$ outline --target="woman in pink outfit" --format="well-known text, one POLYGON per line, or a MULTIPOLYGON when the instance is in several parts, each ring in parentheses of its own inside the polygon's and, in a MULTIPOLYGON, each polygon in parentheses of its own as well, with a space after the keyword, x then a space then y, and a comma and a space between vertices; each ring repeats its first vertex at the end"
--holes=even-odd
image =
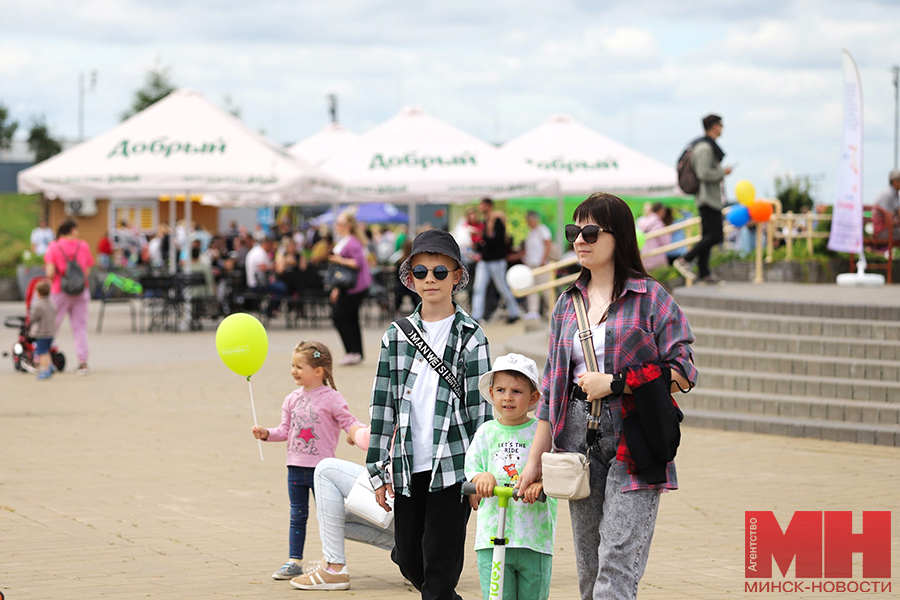
POLYGON ((87 331, 90 296, 88 276, 94 260, 87 242, 78 238, 78 225, 73 219, 67 219, 57 228, 57 239, 50 244, 44 257, 46 276, 51 279, 51 299, 57 310, 56 328, 58 332, 64 318, 68 314, 70 318, 77 357, 79 361, 78 375, 88 374, 88 356, 89 352, 87 331), (71 295, 62 291, 61 280, 66 271, 70 260, 75 260, 83 271, 85 280, 84 290, 76 295, 71 295))
MULTIPOLYGON (((649 214, 637 220, 637 226, 646 234, 662 229, 672 223, 672 209, 658 202, 653 204, 649 214)), ((671 243, 672 233, 668 233, 647 239, 642 249, 642 255, 671 243)), ((665 253, 652 256, 641 256, 645 270, 649 272, 669 264, 665 253)))

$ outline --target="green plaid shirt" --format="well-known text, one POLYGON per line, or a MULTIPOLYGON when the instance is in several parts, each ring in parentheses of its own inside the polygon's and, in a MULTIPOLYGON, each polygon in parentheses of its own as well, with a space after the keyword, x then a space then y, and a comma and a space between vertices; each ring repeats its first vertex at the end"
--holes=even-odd
MULTIPOLYGON (((479 394, 478 385, 480 376, 491 369, 488 341, 479 325, 454 302, 456 311, 443 358, 459 382, 465 396, 464 401, 455 396, 446 382, 440 377, 436 400, 432 463, 431 491, 439 491, 465 479, 465 456, 469 445, 479 426, 492 418, 491 405, 479 394)), ((411 394, 417 377, 411 370, 419 352, 392 323, 383 336, 370 407, 371 434, 367 459, 367 465, 373 487, 377 489, 386 483, 393 482, 394 492, 409 496, 413 445, 410 426, 411 394), (389 452, 393 435, 393 451, 389 452)), ((422 331, 422 319, 417 308, 409 318, 422 331)), ((432 348, 439 356, 440 348, 432 348)))

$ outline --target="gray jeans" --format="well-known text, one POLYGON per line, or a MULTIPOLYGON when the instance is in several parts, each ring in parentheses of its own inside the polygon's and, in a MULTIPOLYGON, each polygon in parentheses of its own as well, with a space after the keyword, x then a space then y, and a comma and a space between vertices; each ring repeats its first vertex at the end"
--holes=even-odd
MULTIPOLYGON (((602 406, 600 439, 592 447, 590 457, 590 472, 591 494, 586 498, 569 502, 580 591, 583 600, 623 600, 636 598, 638 585, 647 563, 659 502, 659 492, 655 490, 620 491, 627 477, 626 465, 616 459, 615 429, 621 429, 621 414, 613 415, 608 403, 604 401, 602 406)), ((564 428, 557 445, 561 450, 585 452, 588 402, 570 399, 564 428)))

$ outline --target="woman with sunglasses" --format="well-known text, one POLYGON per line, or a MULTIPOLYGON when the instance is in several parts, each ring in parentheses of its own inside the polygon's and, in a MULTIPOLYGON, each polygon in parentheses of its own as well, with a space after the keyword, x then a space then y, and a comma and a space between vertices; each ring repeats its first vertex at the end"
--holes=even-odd
POLYGON ((632 391, 622 376, 624 369, 660 367, 654 372, 671 374, 671 391, 691 389, 697 377, 690 344, 694 341, 686 317, 665 289, 647 274, 641 262, 632 212, 623 200, 608 194, 593 194, 575 209, 574 223, 566 226, 566 239, 573 244, 582 269, 580 279, 560 297, 552 314, 548 359, 544 372, 542 396, 536 412, 539 422, 532 449, 518 485, 522 489, 541 478, 541 455, 555 448, 561 451, 588 453, 590 461, 590 496, 569 502, 581 598, 635 598, 648 556, 661 492, 678 488, 674 463, 661 463, 658 477, 649 477, 633 467, 623 433, 622 405, 633 403, 632 391), (586 307, 599 372, 588 372, 578 331, 573 295, 580 294, 586 307), (588 451, 587 432, 592 403, 599 399, 597 434, 588 451))

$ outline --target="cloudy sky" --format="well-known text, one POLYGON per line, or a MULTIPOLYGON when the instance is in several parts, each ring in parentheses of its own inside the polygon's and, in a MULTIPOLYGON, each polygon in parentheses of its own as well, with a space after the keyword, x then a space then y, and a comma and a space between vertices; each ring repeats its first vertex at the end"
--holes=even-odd
POLYGON ((359 134, 395 114, 405 104, 420 104, 431 114, 489 141, 503 142, 541 123, 553 113, 569 113, 589 127, 673 166, 684 144, 700 132, 699 118, 712 111, 724 116, 726 163, 738 163, 728 189, 740 178, 749 179, 761 193, 772 193, 774 176, 786 173, 810 175, 817 183, 820 201, 831 202, 841 134, 841 49, 851 51, 861 71, 864 105, 864 198, 869 201, 885 186, 894 151, 894 90, 891 67, 900 63, 900 3, 896 0, 607 0, 466 0, 446 1, 280 0, 253 2, 229 0, 2 0, 0 27, 0 99, 25 128, 35 116, 43 115, 57 136, 76 138, 78 131, 78 73, 97 72, 97 87, 85 96, 85 127, 88 137, 114 127, 152 66, 166 67, 176 86, 195 88, 220 105, 230 96, 246 122, 281 143, 293 143, 319 130, 328 121, 326 95, 338 94, 340 121, 359 134))

